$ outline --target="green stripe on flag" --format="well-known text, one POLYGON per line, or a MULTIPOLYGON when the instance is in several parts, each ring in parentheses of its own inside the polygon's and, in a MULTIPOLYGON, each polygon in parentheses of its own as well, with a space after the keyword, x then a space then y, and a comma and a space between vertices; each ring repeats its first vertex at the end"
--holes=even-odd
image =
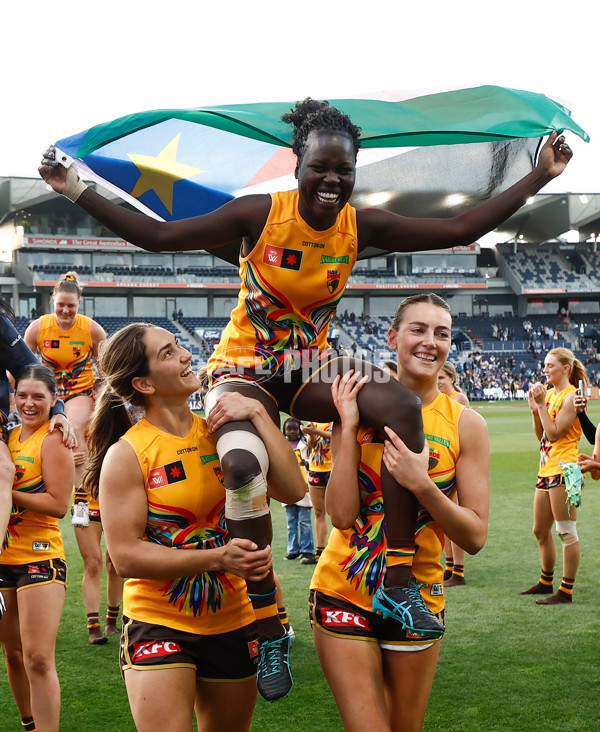
MULTIPOLYGON (((473 88, 425 95, 397 102, 360 99, 330 100, 330 104, 348 114, 354 123, 362 128, 361 139, 363 148, 445 145, 544 136, 554 131, 570 131, 588 143, 589 135, 571 119, 569 110, 542 94, 493 86, 482 86, 473 88)), ((134 132, 170 119, 180 119, 230 132, 253 139, 286 147, 291 147, 293 128, 281 121, 281 116, 293 107, 293 101, 174 110, 156 110, 133 114, 91 128, 84 136, 76 156, 82 158, 107 144, 134 132)))

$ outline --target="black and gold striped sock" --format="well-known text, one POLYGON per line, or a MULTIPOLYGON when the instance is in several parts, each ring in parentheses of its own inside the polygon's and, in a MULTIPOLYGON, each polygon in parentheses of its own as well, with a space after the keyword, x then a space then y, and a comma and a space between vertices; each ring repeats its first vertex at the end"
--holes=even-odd
POLYGON ((26 732, 36 732, 35 722, 32 716, 28 716, 30 717, 21 718, 22 729, 26 732))
POLYGON ((445 569, 443 577, 444 581, 448 580, 452 576, 454 565, 453 556, 447 556, 445 562, 445 569))
POLYGON ((278 613, 280 621, 286 632, 288 631, 290 624, 285 607, 278 607, 278 613))
POLYGON ((89 631, 96 629, 100 627, 99 618, 99 613, 87 613, 87 627, 89 631))
POLYGON ((119 605, 115 606, 107 606, 106 620, 107 624, 112 624, 116 625, 120 609, 119 605))
POLYGON ((539 583, 542 585, 546 585, 553 586, 553 581, 554 571, 547 571, 542 568, 539 583))
POLYGON ((464 578, 464 565, 458 564, 454 564, 453 571, 453 575, 457 576, 461 578, 464 578))
POLYGON ((575 579, 573 578, 563 577, 560 584, 559 591, 567 595, 572 596, 573 590, 575 579))

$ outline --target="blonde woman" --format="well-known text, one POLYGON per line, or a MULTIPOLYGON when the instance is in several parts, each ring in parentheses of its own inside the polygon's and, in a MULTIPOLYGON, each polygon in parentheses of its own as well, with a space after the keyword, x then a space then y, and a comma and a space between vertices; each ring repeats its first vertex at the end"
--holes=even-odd
POLYGON ((340 415, 332 434, 333 465, 326 496, 326 507, 334 527, 312 578, 310 608, 314 642, 323 671, 331 688, 346 732, 419 732, 422 727, 439 656, 440 642, 372 611, 372 600, 385 572, 384 508, 382 502, 381 475, 384 464, 402 484, 410 487, 420 503, 415 541, 416 545, 414 591, 440 619, 444 614, 443 569, 440 562, 445 534, 474 554, 483 547, 487 535, 489 500, 489 447, 485 422, 480 415, 439 392, 437 376, 450 348, 452 319, 447 302, 433 293, 408 297, 398 309, 388 336, 389 348, 397 353, 397 378, 421 400, 427 441, 419 455, 411 452, 395 432, 386 427, 383 434, 361 426, 357 401, 366 379, 355 373, 336 378, 331 391, 340 415), (452 501, 455 492, 459 492, 459 503, 452 501))
POLYGON ((541 564, 541 575, 538 582, 520 594, 527 595, 549 595, 536 600, 539 605, 552 605, 572 602, 573 589, 580 558, 580 548, 576 524, 578 499, 570 497, 573 469, 578 460, 578 442, 582 434, 582 428, 577 417, 575 399, 579 386, 586 389, 588 381, 585 367, 568 348, 556 348, 548 352, 544 362, 544 373, 548 385, 537 383, 531 386, 528 397, 536 436, 540 441, 540 462, 534 498, 534 522, 533 531, 538 542, 541 564), (553 582, 556 559, 556 548, 552 534, 553 523, 562 545, 563 571, 562 580, 557 592, 553 595, 553 582))
MULTIPOLYGON (((94 405, 94 381, 93 363, 97 358, 99 344, 107 338, 104 329, 94 320, 78 312, 83 291, 76 272, 71 271, 64 274, 54 287, 52 300, 54 312, 42 316, 31 323, 25 333, 25 342, 35 353, 38 349, 43 363, 52 369, 56 377, 59 396, 65 401, 65 412, 68 419, 73 423, 77 438, 78 447, 74 454, 75 466, 74 523, 76 527, 76 539, 84 564, 82 586, 89 642, 100 646, 108 641, 100 626, 99 614, 103 557, 101 546, 102 527, 98 504, 91 501, 91 497, 81 489, 81 480, 87 455, 86 434, 94 405), (82 514, 80 506, 86 508, 82 514)), ((106 618, 114 619, 119 611, 121 587, 113 571, 109 571, 109 605, 106 618)))

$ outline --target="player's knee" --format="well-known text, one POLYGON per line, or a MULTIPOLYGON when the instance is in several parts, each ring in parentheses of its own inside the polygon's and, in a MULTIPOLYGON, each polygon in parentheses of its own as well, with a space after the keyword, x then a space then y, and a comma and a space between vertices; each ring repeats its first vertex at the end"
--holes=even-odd
POLYGON ((535 526, 534 526, 532 531, 536 539, 540 542, 549 538, 551 538, 551 531, 546 529, 541 529, 535 526))
POLYGON ((223 471, 226 487, 231 490, 237 489, 245 485, 250 480, 261 472, 259 462, 252 454, 245 450, 237 449, 228 452, 221 460, 221 467, 223 471))
POLYGON ((90 555, 84 556, 84 573, 87 579, 99 580, 101 576, 103 568, 102 556, 90 555))
POLYGON ((217 441, 217 451, 219 455, 224 476, 226 488, 230 490, 236 490, 243 487, 256 476, 261 475, 266 479, 269 465, 269 460, 265 445, 259 437, 251 432, 240 430, 234 430, 219 437, 217 441))
POLYGON ((28 674, 43 677, 47 676, 53 669, 54 665, 51 658, 46 653, 38 651, 34 649, 24 657, 26 667, 28 674))
POLYGON ((556 531, 558 536, 566 547, 579 541, 576 525, 576 521, 572 520, 567 520, 563 521, 556 521, 556 531))

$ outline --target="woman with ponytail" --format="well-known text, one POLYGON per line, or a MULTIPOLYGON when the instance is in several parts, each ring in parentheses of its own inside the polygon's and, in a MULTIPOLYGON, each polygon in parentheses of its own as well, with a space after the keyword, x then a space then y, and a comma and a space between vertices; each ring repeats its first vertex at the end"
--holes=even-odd
POLYGON ((536 600, 539 605, 552 605, 572 602, 572 593, 580 558, 579 540, 576 527, 577 511, 581 498, 582 476, 578 461, 578 442, 583 432, 577 416, 575 401, 576 394, 585 394, 588 381, 586 369, 568 348, 555 348, 548 352, 544 362, 544 372, 549 388, 540 383, 532 384, 528 396, 529 406, 532 412, 534 431, 540 442, 540 463, 534 499, 534 534, 538 542, 541 562, 541 575, 538 583, 519 594, 526 595, 549 595, 536 600), (558 591, 553 595, 553 579, 556 560, 556 548, 552 532, 554 522, 562 545, 563 575, 558 591))
MULTIPOLYGON (((573 154, 562 136, 553 133, 542 148, 536 168, 508 190, 454 217, 419 219, 377 209, 356 210, 348 203, 354 189, 360 132, 347 115, 323 102, 307 99, 297 104, 282 120, 294 126, 293 150, 297 157, 297 191, 244 196, 230 201, 214 212, 186 220, 162 222, 113 204, 80 182, 74 167, 66 169, 57 162, 54 147, 45 152, 39 172, 47 183, 124 239, 150 251, 210 250, 241 239, 240 261, 241 289, 237 305, 208 364, 212 386, 206 401, 208 414, 220 394, 235 391, 260 401, 278 422, 278 409, 304 421, 329 422, 339 417, 329 389, 336 376, 353 370, 367 378, 357 400, 362 422, 380 431, 389 425, 414 452, 420 453, 424 440, 419 399, 382 369, 329 348, 327 332, 359 252, 375 247, 391 252, 439 249, 472 242, 504 221, 550 180, 561 173, 573 154)), ((385 468, 382 476, 386 510, 387 570, 378 600, 380 611, 415 632, 438 636, 444 627, 415 594, 412 568, 417 502, 409 491, 397 483, 385 468)), ((250 537, 261 547, 270 543, 272 531, 266 496, 265 468, 270 457, 249 424, 220 423, 216 436, 227 492, 226 516, 231 535, 250 537)), ((261 640, 279 641, 283 671, 288 663, 284 629, 278 621, 274 579, 270 574, 263 583, 249 585, 250 596, 258 615, 261 640)), ((281 685, 285 689, 290 681, 282 670, 281 685)))
POLYGON ((89 439, 90 456, 83 486, 99 499, 108 550, 118 573, 125 578, 120 662, 137 730, 192 730, 194 710, 199 730, 248 730, 258 690, 268 699, 270 677, 255 678, 259 652, 255 618, 243 580, 259 582, 272 570, 271 549, 242 538, 228 538, 224 519, 225 489, 212 431, 219 420, 248 420, 272 452, 269 474, 270 491, 277 500, 294 503, 306 490, 294 453, 264 408, 256 401, 231 392, 220 396, 207 423, 189 410, 187 398, 201 387, 191 367, 191 354, 179 345, 173 333, 149 324, 135 323, 115 332, 100 349, 100 366, 106 382, 91 420, 89 439), (142 408, 145 416, 134 424, 127 405, 142 408))
MULTIPOLYGON (((75 271, 64 273, 53 289, 54 312, 42 316, 31 323, 25 334, 25 342, 34 351, 39 350, 42 361, 55 372, 59 395, 65 402, 66 415, 74 426, 79 448, 74 454, 76 470, 73 503, 73 524, 76 528, 75 535, 84 565, 82 586, 89 642, 95 645, 105 644, 108 640, 100 628, 99 614, 103 560, 101 545, 102 526, 99 508, 81 488, 81 478, 87 456, 86 434, 94 404, 93 392, 95 377, 92 364, 97 357, 99 343, 107 337, 104 329, 94 320, 78 313, 83 291, 75 271)), ((110 570, 108 576, 108 595, 107 628, 109 633, 117 632, 115 616, 119 609, 121 585, 110 570)))

